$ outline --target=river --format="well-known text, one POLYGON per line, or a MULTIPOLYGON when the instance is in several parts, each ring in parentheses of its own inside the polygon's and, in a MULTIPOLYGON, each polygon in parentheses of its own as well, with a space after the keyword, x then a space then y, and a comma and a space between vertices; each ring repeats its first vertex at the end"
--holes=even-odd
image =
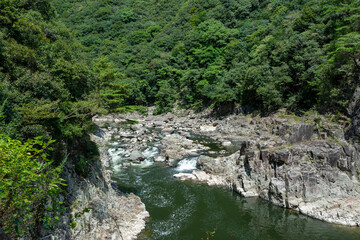
POLYGON ((302 239, 309 240, 315 239, 334 240, 360 239, 360 229, 325 223, 286 209, 280 208, 258 198, 244 198, 224 188, 218 187, 210 187, 204 184, 189 182, 182 182, 173 178, 174 174, 181 172, 192 172, 196 167, 196 157, 185 159, 179 162, 177 167, 171 168, 161 163, 157 163, 152 160, 159 154, 159 143, 152 143, 142 153, 148 158, 140 164, 133 164, 124 168, 123 163, 128 160, 122 155, 125 151, 119 140, 110 144, 109 152, 112 158, 113 178, 117 183, 121 191, 126 193, 133 192, 141 198, 150 214, 146 229, 138 239, 143 240, 205 240, 208 232, 214 232, 214 237, 208 239, 225 240, 231 239, 236 240, 275 240, 287 239, 298 240, 302 239))

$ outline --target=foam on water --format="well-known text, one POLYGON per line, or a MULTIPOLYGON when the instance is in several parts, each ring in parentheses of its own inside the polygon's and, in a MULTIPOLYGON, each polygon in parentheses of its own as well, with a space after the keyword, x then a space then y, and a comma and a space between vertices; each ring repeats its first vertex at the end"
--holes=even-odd
POLYGON ((193 158, 186 158, 180 161, 175 169, 175 170, 180 172, 184 171, 188 171, 195 170, 196 168, 197 157, 193 158))
POLYGON ((108 144, 113 147, 117 147, 120 146, 121 143, 119 142, 112 142, 108 143, 108 144))
POLYGON ((145 168, 150 166, 154 164, 154 162, 148 159, 147 159, 143 161, 138 164, 132 163, 132 166, 140 167, 141 168, 145 168))
POLYGON ((119 164, 123 161, 123 154, 124 154, 126 150, 122 148, 112 148, 108 150, 108 152, 111 157, 111 161, 113 164, 115 166, 119 164))
POLYGON ((152 158, 158 155, 159 153, 159 149, 156 147, 149 147, 143 151, 142 154, 147 158, 152 158))
POLYGON ((118 173, 122 172, 123 168, 124 167, 120 164, 116 165, 115 165, 112 167, 113 171, 114 172, 118 173))

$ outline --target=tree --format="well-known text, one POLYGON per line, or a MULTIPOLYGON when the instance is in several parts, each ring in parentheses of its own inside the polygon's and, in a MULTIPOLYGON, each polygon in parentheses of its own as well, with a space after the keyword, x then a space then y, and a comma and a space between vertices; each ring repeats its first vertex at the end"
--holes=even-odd
POLYGON ((53 227, 58 217, 52 218, 50 213, 54 211, 59 211, 62 204, 56 198, 61 191, 59 185, 63 184, 63 180, 59 176, 62 166, 54 168, 51 161, 48 160, 48 151, 52 150, 50 146, 53 141, 43 142, 40 137, 21 143, 20 141, 11 139, 4 135, 0 135, 0 227, 8 234, 13 237, 18 237, 30 235, 35 239, 41 226, 53 227))

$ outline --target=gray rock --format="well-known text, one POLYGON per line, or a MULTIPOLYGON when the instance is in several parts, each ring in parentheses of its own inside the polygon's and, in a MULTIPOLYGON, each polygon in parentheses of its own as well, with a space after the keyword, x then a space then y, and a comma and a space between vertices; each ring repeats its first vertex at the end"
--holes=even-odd
POLYGON ((105 129, 101 136, 91 135, 92 140, 97 143, 100 149, 100 158, 93 160, 88 177, 84 178, 76 174, 73 164, 67 162, 61 177, 67 182, 66 191, 71 194, 60 197, 62 202, 69 202, 71 211, 67 211, 61 218, 56 230, 51 232, 43 231, 43 238, 58 240, 69 239, 79 240, 86 239, 90 240, 105 239, 114 239, 133 240, 145 227, 145 220, 149 215, 139 197, 132 194, 125 195, 115 189, 111 181, 110 172, 106 170, 105 165, 109 160, 108 150, 106 146, 107 142, 111 138, 107 138, 108 133, 105 129))
POLYGON ((216 126, 208 125, 203 125, 205 126, 200 126, 200 132, 211 132, 216 131, 217 127, 216 126))
POLYGON ((163 121, 159 121, 161 120, 153 122, 153 126, 156 127, 160 127, 164 125, 166 123, 163 121))
POLYGON ((140 151, 136 150, 132 152, 131 153, 129 157, 130 160, 135 163, 139 163, 144 160, 145 160, 145 157, 140 151))
POLYGON ((162 146, 161 151, 161 155, 166 158, 166 159, 169 163, 175 161, 182 159, 185 157, 192 156, 196 155, 196 152, 200 150, 204 149, 204 147, 185 137, 181 135, 177 134, 169 134, 171 135, 166 135, 161 141, 162 146))
POLYGON ((131 125, 130 128, 132 131, 139 131, 143 130, 143 125, 141 124, 133 124, 135 125, 131 125))
POLYGON ((222 141, 222 146, 227 147, 231 146, 232 144, 232 142, 230 141, 224 141, 223 143, 222 141))
POLYGON ((170 127, 169 128, 165 128, 161 130, 162 133, 167 134, 172 134, 174 132, 174 128, 170 127))
POLYGON ((294 143, 303 141, 308 140, 313 136, 314 132, 314 125, 308 124, 299 124, 294 126, 291 132, 291 134, 288 140, 290 143, 294 143))

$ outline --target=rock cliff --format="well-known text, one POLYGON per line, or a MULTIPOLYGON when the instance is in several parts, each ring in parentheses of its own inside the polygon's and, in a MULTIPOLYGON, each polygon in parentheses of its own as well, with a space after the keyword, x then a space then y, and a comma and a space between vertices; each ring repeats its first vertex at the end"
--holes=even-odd
MULTIPOLYGON (((248 131, 248 136, 237 142, 241 146, 239 151, 227 157, 219 157, 215 158, 202 156, 198 159, 198 168, 211 176, 211 183, 218 176, 222 185, 228 186, 245 197, 258 196, 279 206, 293 209, 312 217, 329 222, 354 226, 360 226, 360 187, 359 180, 360 160, 359 153, 356 148, 344 139, 344 135, 340 127, 335 125, 319 129, 316 125, 304 123, 286 123, 264 118, 257 122, 253 131, 248 131)), ((242 128, 247 128, 245 123, 242 128)), ((237 139, 241 135, 236 135, 237 139)))
POLYGON ((61 219, 62 223, 55 232, 41 239, 56 239, 60 240, 69 239, 80 240, 84 239, 93 240, 103 240, 107 239, 118 240, 129 240, 136 239, 138 234, 145 228, 145 220, 149 215, 139 197, 132 194, 126 194, 122 193, 116 189, 116 185, 111 182, 110 173, 105 167, 109 158, 106 144, 111 136, 110 133, 106 133, 99 130, 96 135, 91 136, 92 140, 98 145, 100 152, 100 158, 94 159, 87 177, 83 178, 76 173, 73 165, 70 161, 66 165, 62 176, 65 180, 67 184, 66 190, 67 194, 59 199, 69 205, 67 213, 61 219))

